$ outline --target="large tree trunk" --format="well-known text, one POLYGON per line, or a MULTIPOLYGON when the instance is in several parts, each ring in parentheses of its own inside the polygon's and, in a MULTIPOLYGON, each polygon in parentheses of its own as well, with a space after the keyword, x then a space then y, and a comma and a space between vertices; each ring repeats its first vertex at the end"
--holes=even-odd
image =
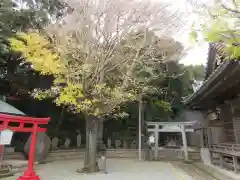
POLYGON ((97 118, 92 116, 88 116, 86 119, 86 145, 85 152, 84 167, 81 171, 81 172, 86 173, 91 173, 98 172, 99 170, 98 164, 97 161, 97 145, 98 127, 100 122, 97 118))

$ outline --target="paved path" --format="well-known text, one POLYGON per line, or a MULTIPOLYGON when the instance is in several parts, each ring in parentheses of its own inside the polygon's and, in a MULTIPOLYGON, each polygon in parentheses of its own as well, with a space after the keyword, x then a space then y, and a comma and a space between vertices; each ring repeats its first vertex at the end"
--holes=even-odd
MULTIPOLYGON (((134 180, 132 179, 141 180, 175 180, 214 180, 214 178, 211 179, 207 178, 203 178, 201 174, 196 175, 196 172, 189 173, 185 171, 178 166, 173 163, 161 162, 140 162, 136 160, 124 159, 109 159, 108 162, 108 171, 109 173, 105 175, 100 173, 91 175, 87 175, 81 174, 76 173, 76 169, 82 166, 83 162, 81 160, 67 161, 55 162, 41 165, 37 166, 37 171, 41 178, 41 180, 100 180, 134 180)), ((12 177, 4 179, 6 180, 16 180, 19 175, 12 177)))

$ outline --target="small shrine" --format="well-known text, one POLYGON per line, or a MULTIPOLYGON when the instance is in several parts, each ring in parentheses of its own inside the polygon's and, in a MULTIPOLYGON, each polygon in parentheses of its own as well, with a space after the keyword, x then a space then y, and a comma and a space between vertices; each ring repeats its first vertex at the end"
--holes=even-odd
MULTIPOLYGON (((183 146, 184 156, 185 160, 187 161, 189 160, 188 153, 188 148, 186 132, 194 132, 195 124, 198 123, 194 121, 192 122, 146 122, 148 132, 154 133, 155 139, 155 144, 154 153, 155 159, 158 159, 159 147, 159 136, 161 136, 161 133, 165 132, 172 133, 179 133, 182 135, 176 136, 180 137, 181 136, 183 146)), ((171 140, 169 140, 167 145, 172 146, 177 146, 176 141, 175 142, 172 138, 171 140)))

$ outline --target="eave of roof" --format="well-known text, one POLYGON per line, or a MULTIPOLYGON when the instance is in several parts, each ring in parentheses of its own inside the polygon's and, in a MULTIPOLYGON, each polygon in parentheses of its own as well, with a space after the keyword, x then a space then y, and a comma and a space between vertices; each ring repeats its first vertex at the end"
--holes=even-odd
POLYGON ((231 61, 225 61, 227 62, 223 64, 216 69, 214 71, 204 82, 200 88, 194 93, 190 96, 188 98, 184 99, 183 103, 186 105, 189 105, 200 97, 204 94, 209 87, 209 86, 225 69, 233 62, 231 61))
MULTIPOLYGON (((215 63, 215 55, 216 53, 224 55, 226 58, 228 55, 228 54, 225 50, 225 46, 226 48, 224 41, 220 41, 216 43, 210 43, 209 48, 208 56, 208 60, 207 65, 210 67, 207 67, 206 72, 206 78, 204 82, 200 88, 195 92, 191 95, 185 98, 183 101, 184 104, 191 107, 191 103, 198 99, 200 97, 205 93, 207 93, 206 91, 209 87, 210 84, 212 84, 212 82, 216 80, 216 78, 220 75, 231 65, 233 61, 236 62, 236 66, 238 69, 240 64, 239 61, 230 60, 226 60, 226 62, 221 65, 212 72, 211 71, 212 66, 213 64, 211 63, 215 63)), ((228 76, 228 75, 229 74, 225 75, 228 76)))
POLYGON ((207 64, 205 78, 207 78, 212 74, 212 70, 214 65, 216 61, 215 56, 216 58, 216 53, 225 55, 227 56, 226 52, 225 51, 225 44, 224 46, 223 42, 218 42, 220 43, 209 43, 209 48, 208 53, 207 64))
POLYGON ((8 114, 17 115, 21 115, 25 116, 25 113, 22 112, 11 105, 1 100, 0 101, 0 113, 8 114))

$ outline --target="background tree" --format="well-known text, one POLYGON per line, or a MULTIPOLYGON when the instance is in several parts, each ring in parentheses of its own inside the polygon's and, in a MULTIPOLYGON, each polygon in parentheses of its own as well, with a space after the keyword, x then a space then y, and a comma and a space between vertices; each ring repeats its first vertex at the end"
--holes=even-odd
POLYGON ((182 98, 183 98, 193 93, 193 85, 195 81, 204 81, 204 66, 185 66, 181 64, 177 61, 171 61, 166 63, 165 62, 166 68, 166 73, 161 80, 159 78, 153 83, 160 88, 158 91, 152 94, 149 94, 147 100, 145 118, 148 121, 168 121, 173 119, 184 109, 184 105, 182 103, 182 98))
POLYGON ((23 0, 19 1, 5 0, 1 0, 0 5, 0 67, 1 75, 0 79, 1 93, 6 95, 7 94, 18 95, 26 95, 37 83, 40 78, 38 74, 30 65, 24 58, 22 58, 20 54, 15 52, 10 49, 8 38, 15 37, 16 32, 20 31, 25 32, 36 29, 41 30, 48 24, 50 20, 56 19, 61 17, 66 10, 65 5, 61 0, 54 0, 50 1, 46 0, 40 0, 36 1, 32 0, 23 0))
MULTIPOLYGON (((193 84, 195 80, 202 81, 204 80, 204 66, 185 66, 181 64, 177 61, 169 61, 164 63, 166 65, 168 73, 163 73, 165 74, 158 77, 160 78, 152 82, 152 88, 156 88, 160 91, 152 91, 144 92, 147 94, 143 94, 142 103, 142 109, 141 113, 142 119, 142 132, 144 132, 144 122, 149 121, 170 121, 175 119, 185 108, 182 102, 183 98, 193 93, 193 84)), ((112 136, 112 134, 117 133, 118 137, 126 144, 130 145, 133 140, 137 141, 138 134, 139 112, 138 114, 139 106, 139 102, 135 101, 124 103, 121 107, 122 111, 128 114, 128 116, 121 117, 117 116, 117 117, 112 114, 105 119, 116 120, 110 122, 108 121, 104 123, 105 129, 104 139, 106 143, 108 138, 112 136)))
POLYGON ((231 54, 233 59, 239 58, 240 54, 240 32, 239 28, 240 18, 240 0, 226 0, 228 1, 219 0, 215 1, 211 4, 203 4, 193 0, 193 6, 199 5, 203 9, 199 12, 196 12, 201 16, 205 16, 205 21, 201 24, 200 28, 193 26, 193 30, 191 34, 191 38, 198 39, 197 35, 199 31, 202 32, 206 40, 210 42, 220 42, 225 44, 226 48, 225 47, 226 52, 231 54))
POLYGON ((180 25, 180 20, 178 13, 169 11, 165 5, 159 4, 149 4, 144 2, 122 1, 105 1, 100 3, 91 0, 87 1, 68 2, 71 7, 74 7, 74 11, 60 22, 48 27, 47 31, 52 38, 52 41, 56 48, 49 47, 49 42, 41 36, 34 33, 18 35, 26 41, 25 43, 16 39, 11 39, 12 46, 14 50, 21 51, 26 59, 32 63, 32 66, 43 74, 49 74, 54 77, 54 81, 50 89, 42 89, 35 92, 35 96, 39 98, 50 96, 54 98, 57 105, 65 105, 67 108, 76 113, 83 112, 86 116, 86 136, 85 171, 90 172, 96 171, 96 144, 98 128, 106 115, 113 112, 118 112, 119 107, 123 102, 134 100, 138 92, 139 79, 136 73, 145 68, 151 68, 167 60, 163 54, 158 54, 161 52, 166 52, 167 47, 165 43, 159 44, 159 41, 154 38, 157 36, 148 36, 148 32, 158 32, 159 35, 166 33, 170 36, 180 25), (36 43, 31 41, 36 38, 36 43), (48 48, 52 48, 55 52, 52 51, 48 48))

